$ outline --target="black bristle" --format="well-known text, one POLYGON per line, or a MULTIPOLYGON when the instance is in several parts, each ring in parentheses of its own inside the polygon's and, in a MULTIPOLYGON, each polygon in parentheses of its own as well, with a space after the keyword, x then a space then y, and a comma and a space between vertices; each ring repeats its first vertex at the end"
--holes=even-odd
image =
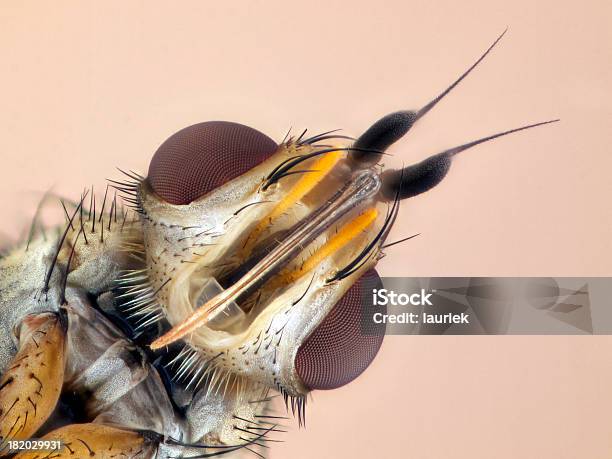
MULTIPOLYGON (((86 234, 86 232, 84 226, 84 219, 83 221, 84 209, 82 205, 79 212, 80 216, 80 231, 83 233, 85 244, 88 245, 88 240, 86 234)), ((81 197, 82 201, 87 191, 85 190, 81 197)))
MULTIPOLYGON (((34 215, 32 219, 28 233, 27 242, 25 247, 25 251, 27 252, 34 237, 34 235, 40 214, 43 206, 49 196, 50 192, 48 190, 43 196, 37 205, 34 215)), ((46 235, 41 224, 41 229, 42 233, 46 241, 46 235)))
POLYGON ((262 186, 262 190, 266 190, 270 186, 275 183, 294 167, 305 161, 318 156, 332 152, 345 152, 360 151, 372 153, 384 153, 376 150, 364 149, 356 147, 341 147, 337 148, 328 148, 301 155, 288 158, 275 167, 272 171, 266 178, 264 185, 262 186))
MULTIPOLYGON (((95 193, 94 192, 94 187, 92 184, 91 189, 90 202, 88 212, 88 222, 91 218, 92 214, 93 201, 95 193)), ((94 219, 95 221, 95 216, 94 219)))
POLYGON ((105 190, 103 202, 100 211, 99 222, 100 224, 103 220, 107 197, 108 191, 109 186, 107 185, 105 190))
POLYGON ((401 243, 412 239, 420 235, 420 233, 419 233, 412 235, 396 241, 386 244, 382 245, 381 248, 382 249, 388 248, 401 243))
POLYGON ((96 214, 96 199, 94 195, 93 198, 93 203, 92 226, 91 233, 94 234, 95 232, 96 214))
POLYGON ((508 29, 506 28, 498 37, 479 58, 474 64, 473 64, 458 78, 440 94, 424 106, 417 112, 415 121, 421 118, 440 102, 448 94, 464 79, 477 67, 499 42, 506 33, 508 29))
POLYGON ((68 213, 67 209, 63 200, 61 199, 60 198, 60 202, 62 206, 65 216, 67 222, 69 222, 69 224, 72 230, 74 231, 74 227, 72 223, 71 221, 70 223, 70 217, 68 213))
POLYGON ((76 245, 80 236, 83 231, 82 227, 74 241, 72 245, 70 254, 67 263, 66 267, 62 281, 61 286, 60 303, 63 305, 67 305, 66 296, 67 281, 70 273, 70 269, 75 250, 76 245))
POLYGON ((49 286, 52 273, 55 267, 62 247, 65 241, 65 239, 70 229, 70 225, 78 212, 79 212, 84 200, 85 196, 84 195, 69 221, 70 224, 66 226, 64 231, 59 240, 56 250, 54 254, 50 265, 45 276, 42 292, 47 293, 49 290, 49 286))

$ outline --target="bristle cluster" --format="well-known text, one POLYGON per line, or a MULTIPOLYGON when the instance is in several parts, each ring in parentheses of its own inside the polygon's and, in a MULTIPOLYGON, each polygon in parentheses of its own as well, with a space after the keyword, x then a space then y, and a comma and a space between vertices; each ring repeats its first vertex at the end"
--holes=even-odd
POLYGON ((139 198, 139 188, 141 183, 144 179, 144 177, 133 171, 124 171, 118 168, 118 170, 127 177, 123 180, 119 181, 108 179, 112 187, 121 193, 120 196, 127 206, 140 214, 144 214, 144 210, 139 198))
POLYGON ((166 444, 187 447, 191 449, 212 450, 211 452, 189 457, 194 458, 223 456, 244 449, 261 458, 267 457, 251 448, 255 447, 259 447, 262 451, 269 448, 265 442, 282 442, 281 440, 271 439, 269 434, 277 432, 287 432, 284 430, 278 429, 279 425, 275 420, 287 418, 279 416, 271 416, 254 414, 254 416, 247 415, 242 416, 235 412, 230 415, 233 422, 232 427, 236 431, 238 439, 245 443, 229 444, 223 444, 187 443, 169 437, 165 439, 166 444), (249 419, 250 417, 258 419, 249 419))
POLYGON ((233 425, 234 430, 240 432, 239 439, 246 442, 244 448, 259 457, 266 457, 247 446, 254 445, 266 449, 269 447, 265 445, 265 442, 282 442, 279 440, 272 439, 267 436, 271 433, 285 433, 288 431, 277 428, 284 426, 279 426, 277 419, 287 419, 279 416, 254 415, 259 420, 245 418, 235 414, 232 416, 235 421, 233 425), (273 419, 271 421, 265 419, 273 419))
MULTIPOLYGON (((50 265, 47 270, 44 281, 42 292, 46 295, 49 290, 51 278, 58 261, 59 255, 63 247, 69 232, 73 226, 73 221, 82 208, 86 193, 84 193, 79 203, 71 217, 69 217, 66 227, 60 237, 55 251, 52 258, 50 265)), ((69 272, 68 268, 64 272, 64 277, 68 277, 69 272)), ((62 286, 66 284, 65 280, 62 278, 62 286)), ((81 218, 81 231, 83 228, 83 222, 81 218)), ((60 297, 64 298, 64 292, 63 290, 60 297)), ((26 250, 29 248, 29 242, 26 246, 26 250)))
MULTIPOLYGON (((218 359, 226 353, 220 352, 211 356, 204 354, 202 350, 195 349, 187 343, 183 348, 166 366, 177 383, 185 384, 187 389, 197 390, 205 387, 207 397, 213 395, 227 396, 228 391, 233 391, 237 397, 242 397, 248 394, 258 393, 262 395, 257 399, 248 403, 261 403, 269 401, 273 398, 268 396, 269 389, 266 385, 251 381, 224 369, 217 365, 218 359)), ((297 416, 300 427, 305 425, 306 409, 306 395, 293 396, 289 394, 280 383, 276 383, 277 389, 283 397, 287 410, 291 409, 292 414, 297 416)), ((281 418, 276 416, 262 416, 262 418, 281 418)))
MULTIPOLYGON (((73 260, 79 260, 78 265, 73 269, 77 269, 82 265, 94 260, 98 257, 103 258, 118 249, 122 251, 122 244, 131 239, 129 230, 133 228, 132 222, 126 226, 129 212, 118 204, 116 193, 111 199, 107 186, 101 205, 98 207, 93 187, 88 190, 84 190, 79 201, 73 202, 69 200, 58 199, 65 216, 65 225, 61 227, 56 227, 57 233, 56 239, 48 242, 53 245, 49 264, 46 270, 40 291, 46 301, 50 290, 57 291, 59 300, 63 305, 66 301, 66 290, 68 286, 68 278, 73 268, 72 264, 73 260), (109 245, 108 237, 112 234, 113 238, 109 245), (89 199, 89 209, 84 203, 89 199), (87 253, 87 259, 83 258, 83 253, 87 253)), ((39 243, 37 238, 39 232, 45 244, 48 240, 43 223, 39 222, 40 213, 51 195, 46 193, 38 205, 23 248, 25 252, 29 251, 33 243, 39 243)))
POLYGON ((357 151, 372 153, 382 153, 377 150, 363 149, 356 147, 332 147, 330 148, 316 149, 313 151, 309 149, 309 153, 301 154, 287 158, 275 167, 265 179, 262 189, 264 191, 272 185, 282 179, 288 176, 298 174, 304 174, 318 172, 317 169, 294 170, 294 168, 305 161, 331 153, 339 153, 337 152, 347 153, 357 151))
POLYGON ((117 287, 120 293, 116 298, 121 302, 119 308, 126 315, 128 319, 133 320, 136 330, 142 330, 164 318, 163 308, 157 300, 156 296, 157 290, 150 285, 146 267, 142 269, 129 270, 122 273, 116 281, 117 287))
POLYGON ((297 146, 312 145, 316 144, 321 141, 333 139, 335 140, 340 139, 351 140, 355 140, 353 137, 339 134, 336 133, 343 129, 336 129, 320 133, 309 137, 305 137, 309 129, 304 129, 300 135, 296 138, 291 135, 292 128, 290 128, 281 143, 286 145, 293 144, 297 146))
POLYGON ((186 344, 176 357, 169 362, 166 367, 173 375, 173 379, 177 382, 186 384, 187 389, 192 388, 196 390, 206 386, 207 396, 212 394, 225 396, 229 390, 233 390, 239 394, 258 389, 253 385, 258 383, 247 382, 245 378, 230 372, 217 365, 217 360, 225 354, 223 351, 209 356, 202 351, 194 348, 190 345, 186 344))
POLYGON ((125 227, 128 216, 128 211, 121 205, 121 216, 119 217, 119 207, 116 191, 113 195, 108 212, 106 212, 107 202, 109 198, 109 186, 107 185, 101 205, 98 211, 94 187, 92 186, 90 191, 86 192, 90 197, 89 209, 86 211, 83 205, 79 212, 80 214, 80 223, 82 228, 88 228, 88 232, 84 230, 85 243, 88 244, 87 234, 94 235, 99 238, 100 243, 104 243, 105 238, 105 234, 118 229, 122 232, 125 227), (87 211, 87 218, 83 217, 87 211))
POLYGON ((283 397, 287 411, 289 411, 289 406, 291 407, 291 411, 294 417, 297 413, 299 427, 305 426, 306 416, 306 404, 307 400, 306 395, 299 395, 295 396, 288 393, 288 392, 281 384, 277 383, 277 389, 283 397))

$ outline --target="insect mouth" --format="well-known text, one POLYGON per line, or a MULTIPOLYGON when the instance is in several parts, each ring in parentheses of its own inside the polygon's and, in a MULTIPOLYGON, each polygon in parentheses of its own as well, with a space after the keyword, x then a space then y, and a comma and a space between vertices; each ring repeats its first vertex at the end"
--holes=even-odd
MULTIPOLYGON (((246 330, 247 316, 256 321, 281 309, 268 305, 292 300, 277 294, 280 287, 294 286, 301 276, 287 272, 318 237, 324 234, 329 240, 304 258, 309 270, 326 271, 318 278, 319 287, 340 281, 375 264, 383 249, 394 244, 383 245, 398 214, 400 200, 414 197, 438 185, 447 174, 454 159, 459 153, 502 136, 558 121, 552 120, 528 125, 487 136, 441 152, 413 165, 397 170, 379 171, 377 164, 387 148, 405 135, 413 125, 450 93, 487 55, 503 36, 505 31, 464 73, 442 92, 419 110, 405 110, 389 114, 373 124, 349 147, 315 145, 318 140, 333 136, 316 136, 302 142, 291 139, 279 147, 283 161, 275 164, 265 161, 233 181, 218 188, 223 191, 216 194, 205 187, 202 201, 166 200, 169 204, 189 206, 184 208, 151 204, 162 212, 165 223, 160 235, 155 235, 157 221, 148 217, 152 224, 151 233, 165 250, 158 252, 158 261, 167 250, 165 267, 173 263, 171 272, 175 272, 178 263, 194 263, 193 267, 180 268, 178 276, 159 282, 161 291, 171 281, 167 289, 160 294, 165 313, 173 328, 150 344, 152 350, 164 347, 182 338, 217 350, 237 343, 210 333, 215 330, 236 335, 246 330), (168 239, 173 227, 176 233, 193 228, 192 221, 202 221, 204 213, 211 208, 230 219, 215 222, 223 235, 223 248, 206 254, 206 262, 223 263, 229 259, 229 269, 199 265, 200 261, 183 260, 172 245, 186 239, 197 239, 198 235, 168 239), (253 228, 226 224, 244 208, 266 202, 277 202, 270 214, 260 213, 247 222, 260 222, 253 228), (352 245, 351 254, 342 254, 342 262, 327 263, 332 253, 362 233, 376 234, 352 245), (379 203, 387 206, 387 215, 377 233, 373 229, 379 203), (288 188, 277 188, 279 180, 300 175, 305 174, 288 188), (232 215, 228 215, 227 203, 237 200, 246 205, 232 215), (268 251, 262 247, 263 235, 272 233, 276 241, 268 251), (360 209, 361 215, 335 226, 350 210, 354 217, 360 209), (345 235, 343 241, 336 241, 332 226, 345 235), (292 213, 288 221, 294 226, 278 224, 284 215, 292 213), (321 196, 324 189, 338 191, 328 198, 321 196), (254 298, 255 306, 264 305, 265 311, 259 310, 250 303, 254 298), (183 227, 176 221, 189 223, 183 227), (260 304, 257 295, 264 295, 260 304), (271 196, 278 199, 264 200, 271 196)), ((154 191, 163 198, 166 184, 175 182, 176 188, 201 190, 196 179, 184 183, 181 177, 168 179, 163 173, 165 162, 153 159, 150 174, 154 191), (156 187, 154 178, 159 171, 161 177, 156 187)), ((174 161, 172 153, 198 142, 180 142, 172 148, 162 149, 161 160, 174 161)), ((196 170, 204 157, 197 151, 190 156, 199 160, 192 163, 196 170)), ((137 205, 147 212, 147 204, 137 200, 137 205)), ((188 251, 196 245, 181 248, 188 251)), ((217 149, 222 149, 224 143, 220 142, 217 149)), ((223 140, 231 141, 233 134, 223 140)))
POLYGON ((349 212, 377 194, 381 187, 381 181, 378 173, 370 169, 355 172, 345 185, 306 218, 300 221, 287 231, 287 235, 270 250, 262 255, 258 254, 245 262, 248 269, 240 268, 219 279, 213 278, 198 278, 197 274, 191 277, 192 284, 200 286, 190 290, 197 292, 194 296, 196 309, 184 320, 169 331, 151 343, 151 348, 156 349, 166 346, 184 337, 205 325, 211 328, 227 329, 243 319, 246 312, 243 301, 253 295, 260 288, 276 276, 312 242, 349 212))

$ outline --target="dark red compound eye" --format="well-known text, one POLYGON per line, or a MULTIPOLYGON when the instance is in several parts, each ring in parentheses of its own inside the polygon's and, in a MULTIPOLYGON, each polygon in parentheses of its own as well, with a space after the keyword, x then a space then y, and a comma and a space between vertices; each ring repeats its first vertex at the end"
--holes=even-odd
POLYGON ((274 141, 262 133, 250 127, 236 123, 221 121, 209 121, 187 127, 174 134, 159 147, 151 161, 148 173, 148 180, 155 193, 170 204, 181 205, 190 203, 229 181, 245 173, 271 156, 279 148, 274 141))
POLYGON ((384 337, 385 325, 375 323, 371 318, 376 312, 386 314, 386 306, 373 305, 372 289, 382 288, 382 281, 375 270, 370 270, 363 275, 345 294, 336 304, 326 317, 305 341, 298 350, 295 361, 295 368, 303 383, 310 389, 334 389, 349 383, 362 373, 370 364, 378 353, 384 337))

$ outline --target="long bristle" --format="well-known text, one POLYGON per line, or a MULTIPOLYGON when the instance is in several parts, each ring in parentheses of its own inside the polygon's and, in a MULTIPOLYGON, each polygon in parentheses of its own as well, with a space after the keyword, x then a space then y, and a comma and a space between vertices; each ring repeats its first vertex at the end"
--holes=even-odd
POLYGON ((507 32, 509 28, 506 28, 498 37, 479 58, 476 62, 469 67, 465 72, 450 85, 440 94, 424 106, 416 113, 415 122, 429 112, 433 108, 476 68, 493 49, 507 32))
POLYGON ((50 265, 45 276, 43 287, 42 291, 45 293, 48 292, 51 278, 53 271, 57 263, 58 258, 64 243, 67 235, 72 225, 72 222, 80 210, 86 195, 85 194, 76 208, 69 221, 65 229, 60 238, 55 251, 50 265))

